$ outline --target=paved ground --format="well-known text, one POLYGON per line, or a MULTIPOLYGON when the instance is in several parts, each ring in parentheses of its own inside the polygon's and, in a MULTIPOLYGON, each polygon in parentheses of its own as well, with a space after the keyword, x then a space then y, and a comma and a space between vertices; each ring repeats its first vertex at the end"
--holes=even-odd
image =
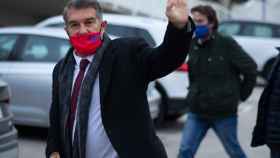
MULTIPOLYGON (((256 148, 254 149, 249 146, 250 144, 252 130, 255 123, 256 114, 257 110, 257 102, 260 94, 263 88, 256 88, 252 96, 244 103, 240 106, 239 115, 239 136, 241 144, 249 158, 269 158, 269 153, 267 148, 265 147, 256 148)), ((20 158, 44 158, 44 153, 46 134, 46 129, 31 128, 27 128, 19 127, 19 133, 20 131, 19 139, 20 153, 20 158)), ((183 126, 185 120, 187 116, 184 116, 176 122, 171 122, 166 124, 166 127, 157 130, 158 134, 164 143, 168 153, 169 158, 176 158, 176 154, 177 155, 181 137, 181 133, 183 126)), ((197 154, 196 158, 226 158, 228 157, 225 152, 215 134, 210 130, 202 143, 200 148, 197 154)))

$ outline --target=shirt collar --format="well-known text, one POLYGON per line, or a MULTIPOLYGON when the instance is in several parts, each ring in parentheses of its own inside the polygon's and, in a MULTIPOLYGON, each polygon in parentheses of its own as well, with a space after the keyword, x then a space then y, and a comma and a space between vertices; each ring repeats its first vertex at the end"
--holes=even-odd
POLYGON ((76 66, 80 67, 79 66, 80 62, 82 59, 86 59, 89 60, 90 64, 91 63, 94 57, 94 55, 92 55, 85 57, 81 57, 77 55, 76 55, 75 51, 73 51, 73 55, 76 62, 76 66))

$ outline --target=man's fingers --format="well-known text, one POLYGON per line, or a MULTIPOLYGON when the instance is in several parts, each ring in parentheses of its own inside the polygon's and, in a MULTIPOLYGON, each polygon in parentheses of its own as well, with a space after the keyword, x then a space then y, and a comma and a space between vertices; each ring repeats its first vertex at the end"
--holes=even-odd
POLYGON ((187 4, 186 0, 178 0, 177 2, 177 6, 183 8, 181 7, 186 7, 187 5, 187 4))
POLYGON ((187 0, 168 0, 167 3, 166 12, 166 16, 167 16, 169 21, 175 25, 176 27, 181 28, 185 26, 188 21, 188 12, 187 0))
POLYGON ((186 0, 168 0, 167 5, 167 11, 172 11, 170 10, 174 7, 181 7, 179 8, 184 7, 186 6, 186 0))
POLYGON ((181 5, 186 5, 186 0, 178 0, 178 4, 181 5))
POLYGON ((172 8, 174 4, 174 0, 168 0, 167 5, 167 11, 170 11, 172 8))

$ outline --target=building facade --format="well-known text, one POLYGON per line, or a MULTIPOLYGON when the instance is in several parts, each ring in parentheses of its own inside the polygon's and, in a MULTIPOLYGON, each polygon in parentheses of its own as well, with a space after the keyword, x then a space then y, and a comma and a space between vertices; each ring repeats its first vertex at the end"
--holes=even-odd
POLYGON ((47 17, 56 15, 60 14, 67 0, 0 0, 0 26, 4 26, 25 25, 30 25, 35 23, 47 17))
MULTIPOLYGON (((64 6, 68 0, 0 0, 0 26, 30 25, 32 25, 48 17, 57 15, 61 14, 64 6)), ((148 16, 156 18, 166 19, 165 13, 165 9, 167 0, 99 0, 105 12, 137 15, 148 16)), ((213 6, 217 11, 220 19, 224 19, 228 13, 227 9, 218 4, 212 3, 207 3, 206 1, 198 0, 188 0, 189 7, 200 4, 209 4, 213 6)))

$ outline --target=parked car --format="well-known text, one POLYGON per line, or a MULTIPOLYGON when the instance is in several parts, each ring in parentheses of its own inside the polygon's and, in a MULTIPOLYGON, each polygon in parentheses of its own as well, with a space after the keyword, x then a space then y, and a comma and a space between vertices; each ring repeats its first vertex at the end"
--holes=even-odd
MULTIPOLYGON (((108 22, 107 31, 110 34, 121 37, 139 37, 143 38, 152 46, 158 46, 163 41, 165 30, 166 30, 167 22, 162 20, 150 18, 136 16, 132 16, 111 14, 104 14, 103 19, 108 22)), ((187 72, 187 66, 188 65, 184 64, 172 73, 156 81, 156 87, 160 93, 162 98, 162 103, 160 109, 160 113, 156 123, 160 124, 166 119, 175 119, 177 118, 186 112, 187 108, 184 103, 184 101, 188 91, 187 88, 189 84, 187 72)), ((62 16, 56 16, 47 19, 37 24, 35 27, 47 27, 64 28, 64 22, 62 16)))
POLYGON ((258 71, 262 77, 267 78, 270 71, 271 71, 272 65, 276 58, 278 52, 275 47, 280 45, 280 24, 277 24, 260 21, 256 21, 234 20, 227 20, 229 21, 224 21, 220 23, 218 31, 225 34, 233 36, 233 37, 244 49, 256 62, 258 66, 258 71))
MULTIPOLYGON (((22 27, 16 27, 12 28, 4 28, 0 29, 0 75, 2 75, 2 79, 10 85, 13 96, 11 99, 11 109, 15 116, 14 118, 15 124, 43 127, 48 127, 49 123, 49 119, 48 114, 51 102, 51 94, 52 72, 55 65, 66 53, 70 46, 66 32, 62 29, 46 28, 22 27)), ((148 100, 150 104, 150 111, 153 119, 157 118, 159 113, 159 108, 161 101, 160 95, 156 92, 154 83, 147 89, 148 100)))
POLYGON ((7 84, 1 80, 0 81, 0 157, 3 158, 18 158, 18 148, 17 135, 17 131, 14 126, 12 120, 13 115, 12 114, 9 108, 10 108, 9 102, 10 100, 10 92, 9 88, 7 84))

